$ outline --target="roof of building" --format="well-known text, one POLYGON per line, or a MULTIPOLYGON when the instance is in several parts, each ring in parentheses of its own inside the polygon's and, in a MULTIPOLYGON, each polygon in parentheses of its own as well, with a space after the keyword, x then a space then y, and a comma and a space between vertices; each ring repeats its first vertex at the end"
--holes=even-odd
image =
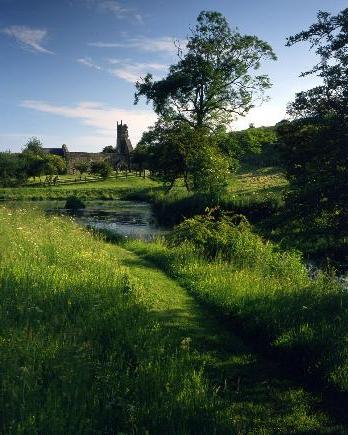
POLYGON ((51 154, 62 156, 64 156, 64 150, 61 148, 43 148, 43 149, 46 153, 51 154))

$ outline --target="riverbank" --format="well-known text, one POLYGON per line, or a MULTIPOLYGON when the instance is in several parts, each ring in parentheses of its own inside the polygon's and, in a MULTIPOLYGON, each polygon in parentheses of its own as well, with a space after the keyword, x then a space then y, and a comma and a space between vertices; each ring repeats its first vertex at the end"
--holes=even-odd
MULTIPOLYGON (((203 308, 177 280, 169 277, 140 255, 121 247, 103 242, 66 218, 44 217, 37 212, 0 208, 1 275, 1 342, 0 365, 3 373, 1 403, 3 432, 30 432, 55 433, 98 432, 204 434, 257 433, 343 433, 344 428, 335 424, 320 406, 319 399, 282 375, 275 364, 262 358, 243 342, 235 333, 218 320, 210 309, 203 308)), ((168 252, 160 256, 167 262, 168 252)))

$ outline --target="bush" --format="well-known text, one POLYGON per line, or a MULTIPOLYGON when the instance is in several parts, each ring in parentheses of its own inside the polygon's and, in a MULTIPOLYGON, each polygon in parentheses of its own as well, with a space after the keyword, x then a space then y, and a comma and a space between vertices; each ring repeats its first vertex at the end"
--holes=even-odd
POLYGON ((0 186, 5 187, 17 186, 23 183, 27 180, 27 174, 25 166, 25 162, 22 156, 17 154, 12 154, 4 152, 0 152, 0 186))
POLYGON ((90 166, 90 172, 93 174, 99 175, 103 178, 107 178, 110 175, 112 171, 112 167, 111 166, 108 162, 104 161, 100 161, 96 162, 92 162, 90 166))
POLYGON ((65 205, 65 209, 73 210, 84 209, 85 207, 85 205, 83 201, 79 198, 75 196, 69 196, 66 201, 65 205))

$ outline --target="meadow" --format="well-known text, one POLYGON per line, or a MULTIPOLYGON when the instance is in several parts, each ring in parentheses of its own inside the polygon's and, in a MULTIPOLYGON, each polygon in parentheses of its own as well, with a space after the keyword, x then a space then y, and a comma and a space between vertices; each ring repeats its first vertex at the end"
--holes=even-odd
MULTIPOLYGON (((0 212, 1 283, 0 352, 1 389, 0 401, 2 433, 134 433, 213 434, 250 433, 259 434, 313 432, 337 433, 341 429, 318 406, 316 398, 294 383, 277 374, 276 366, 261 359, 234 334, 224 328, 210 313, 203 310, 184 288, 138 256, 119 246, 106 243, 98 236, 78 227, 70 218, 45 217, 36 211, 1 207, 0 212)), ((161 247, 163 261, 167 261, 170 252, 161 247)))
POLYGON ((150 314, 140 290, 131 283, 129 270, 114 258, 111 247, 79 228, 70 219, 46 218, 32 211, 0 208, 1 274, 1 321, 0 355, 1 389, 0 401, 2 433, 144 433, 148 430, 160 432, 186 433, 196 419, 209 420, 211 402, 206 399, 212 393, 185 351, 171 343, 166 332, 150 314))
POLYGON ((281 250, 279 246, 262 238, 244 218, 231 218, 229 212, 246 212, 257 224, 267 211, 269 217, 280 208, 287 183, 281 172, 274 168, 253 169, 245 167, 230 180, 228 193, 219 200, 220 208, 206 214, 206 207, 213 205, 209 198, 188 194, 180 183, 167 195, 157 181, 133 176, 47 187, 33 186, 1 190, 2 199, 14 201, 15 208, 0 208, 1 290, 0 370, 2 374, 0 402, 3 433, 176 433, 181 434, 222 433, 345 433, 348 382, 346 332, 348 325, 348 297, 334 277, 323 273, 310 278, 300 253, 281 250), (21 200, 64 199, 71 195, 84 199, 139 199, 151 201, 158 215, 170 226, 181 222, 167 238, 150 243, 105 236, 79 228, 70 218, 46 217, 39 212, 21 208, 21 200), (182 219, 204 213, 191 219, 182 219))
POLYGON ((128 247, 153 262, 178 281, 203 303, 215 309, 217 313, 228 317, 233 331, 237 327, 240 334, 262 351, 273 355, 304 381, 328 391, 336 391, 336 401, 339 393, 344 393, 335 406, 340 402, 344 408, 347 404, 348 382, 348 353, 347 340, 348 318, 348 294, 333 276, 321 271, 311 278, 299 252, 281 251, 278 246, 263 239, 252 231, 251 227, 242 217, 239 223, 227 217, 216 220, 207 215, 185 220, 164 240, 149 245, 139 241, 128 242, 128 247))
POLYGON ((156 188, 160 185, 148 177, 144 178, 137 176, 133 173, 128 176, 123 175, 110 177, 106 179, 99 178, 87 179, 87 183, 83 178, 67 176, 63 179, 69 181, 56 185, 45 185, 38 183, 34 183, 32 179, 28 184, 21 187, 5 188, 0 188, 0 201, 29 201, 52 200, 63 200, 70 196, 76 196, 83 200, 114 200, 126 196, 130 193, 144 192, 149 189, 156 188))

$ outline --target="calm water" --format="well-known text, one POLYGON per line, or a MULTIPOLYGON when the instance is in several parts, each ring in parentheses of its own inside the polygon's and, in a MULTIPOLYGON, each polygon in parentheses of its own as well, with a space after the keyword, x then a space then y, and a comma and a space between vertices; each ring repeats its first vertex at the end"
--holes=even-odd
MULTIPOLYGON (((86 208, 77 210, 77 212, 73 214, 74 218, 79 224, 97 229, 104 229, 127 237, 147 240, 151 240, 157 236, 162 235, 166 232, 165 228, 159 226, 153 213, 151 207, 148 203, 129 201, 85 201, 86 208)), ((41 201, 36 204, 50 214, 55 214, 72 215, 64 207, 66 201, 41 201)))

